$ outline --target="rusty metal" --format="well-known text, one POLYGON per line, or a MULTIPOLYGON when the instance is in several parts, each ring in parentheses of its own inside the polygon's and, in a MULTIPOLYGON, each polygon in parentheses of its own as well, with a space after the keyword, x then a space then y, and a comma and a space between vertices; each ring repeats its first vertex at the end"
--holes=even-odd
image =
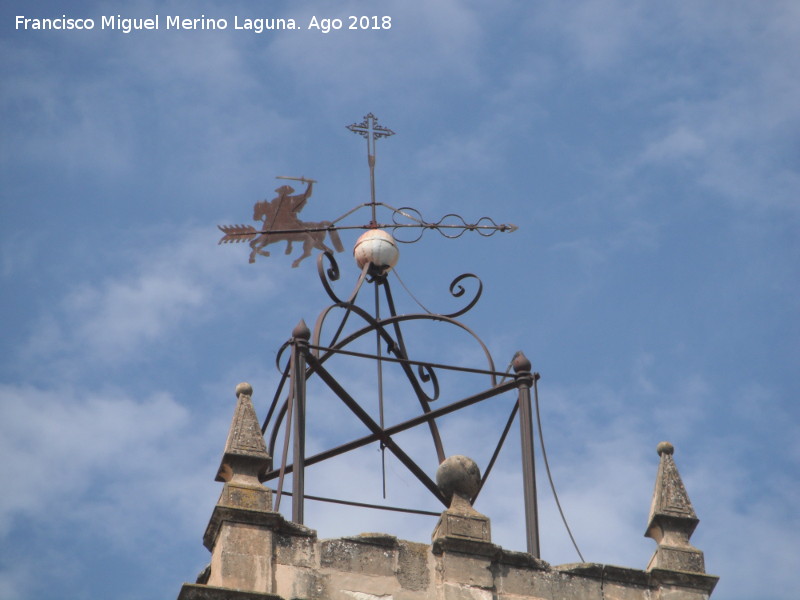
POLYGON ((337 252, 342 252, 344 248, 339 237, 337 229, 332 227, 329 221, 315 222, 304 222, 299 219, 298 214, 305 206, 312 193, 315 180, 282 176, 277 177, 281 179, 292 179, 306 183, 306 190, 300 194, 293 194, 294 188, 285 184, 275 189, 278 195, 273 200, 256 202, 254 206, 253 220, 263 224, 258 228, 248 225, 217 226, 225 235, 219 240, 219 244, 249 241, 251 251, 249 262, 254 263, 257 255, 270 256, 270 252, 264 249, 268 244, 286 240, 285 255, 292 252, 294 242, 302 242, 303 253, 291 265, 296 268, 304 258, 310 256, 313 249, 333 252, 324 242, 326 235, 330 236, 330 240, 337 252))
POLYGON ((383 126, 377 124, 378 119, 371 113, 368 113, 360 124, 355 123, 347 126, 347 129, 366 138, 367 144, 367 149, 368 163, 370 174, 370 203, 372 219, 370 225, 376 228, 376 213, 375 168, 376 158, 375 143, 378 139, 394 135, 393 131, 383 126))
MULTIPOLYGON (((441 513, 437 512, 399 507, 382 505, 324 497, 313 495, 305 494, 303 499, 356 507, 373 509, 386 511, 435 517, 440 517, 441 513)), ((283 495, 291 496, 292 492, 283 492, 283 495)), ((278 490, 271 489, 274 494, 278 490)))
POLYGON ((333 352, 344 355, 355 357, 379 360, 386 362, 401 363, 431 369, 451 370, 466 373, 502 376, 506 373, 491 370, 450 365, 442 363, 436 363, 428 361, 419 361, 365 353, 324 346, 315 346, 310 343, 309 348, 315 351, 320 351, 333 352))
POLYGON ((313 355, 309 355, 308 360, 318 375, 326 384, 347 406, 398 459, 428 488, 430 492, 447 507, 448 503, 435 483, 419 466, 411 457, 406 454, 396 442, 369 415, 347 392, 339 383, 322 365, 313 355))
MULTIPOLYGON (((465 290, 461 282, 468 278, 477 281, 478 289, 475 295, 463 308, 448 315, 427 313, 399 315, 395 314, 392 301, 391 305, 392 315, 379 321, 358 306, 349 302, 343 302, 333 290, 326 278, 338 279, 339 270, 333 255, 328 253, 324 257, 332 265, 327 269, 322 267, 322 254, 318 259, 318 272, 326 290, 334 303, 321 312, 314 327, 314 336, 310 347, 317 356, 321 347, 320 340, 326 319, 334 308, 345 309, 344 317, 332 340, 319 357, 321 363, 326 361, 339 350, 374 331, 381 337, 391 353, 395 355, 419 402, 424 414, 431 412, 430 403, 438 397, 438 386, 435 370, 438 366, 428 362, 407 360, 407 353, 399 342, 389 331, 390 326, 395 333, 403 322, 421 320, 449 323, 468 333, 479 345, 486 357, 488 368, 483 370, 458 367, 449 367, 458 371, 486 374, 490 376, 490 385, 495 386, 500 373, 496 371, 491 355, 482 340, 469 328, 454 319, 452 315, 460 315, 474 306, 482 291, 482 285, 477 277, 471 274, 462 275, 454 279, 449 288, 451 295, 457 298, 464 296, 465 290), (366 322, 365 326, 348 335, 343 339, 339 339, 344 321, 353 314, 366 322), (430 382, 433 387, 433 395, 425 394, 422 384, 430 382), (418 366, 417 374, 411 367, 418 366)), ((444 459, 444 451, 435 421, 431 419, 419 422, 428 422, 439 462, 444 459)), ((269 442, 270 453, 274 452, 280 424, 287 411, 288 401, 279 412, 269 442)), ((350 295, 351 300, 356 299, 360 287, 366 279, 363 271, 356 287, 350 295)), ((314 373, 313 366, 305 375, 310 378, 314 373)), ((279 352, 278 363, 281 354, 288 346, 284 345, 279 352)), ((262 429, 268 428, 266 420, 262 429)), ((375 355, 371 357, 384 362, 375 355)), ((387 281, 386 290, 390 289, 387 281)))
MULTIPOLYGON (((426 413, 384 429, 383 434, 391 436, 408 430, 488 399, 501 395, 517 388, 517 381, 511 380, 497 386, 430 411, 426 413)), ((362 437, 306 458, 305 466, 311 466, 370 444, 380 439, 381 434, 373 433, 362 437)), ((272 470, 260 476, 262 481, 268 481, 280 476, 280 470, 272 470)), ((285 474, 293 472, 293 465, 289 464, 285 468, 285 474)))
POLYGON ((533 373, 533 379, 534 401, 537 426, 544 465, 553 496, 563 523, 573 545, 581 561, 586 562, 581 552, 570 528, 563 510, 554 484, 545 446, 543 431, 542 427, 537 383, 540 378, 539 373, 533 373))
POLYGON ((530 361, 519 351, 514 358, 513 365, 518 386, 518 397, 520 424, 524 501, 526 522, 526 535, 527 551, 536 558, 540 558, 538 514, 533 437, 533 428, 531 398, 530 391, 533 381, 530 361))
POLYGON ((437 221, 426 221, 416 209, 408 207, 398 209, 377 200, 375 184, 376 140, 394 135, 392 130, 379 124, 374 114, 368 113, 361 122, 348 125, 347 129, 365 138, 367 142, 367 154, 370 177, 370 201, 357 205, 332 221, 307 222, 299 219, 298 214, 306 205, 316 181, 305 177, 277 176, 276 179, 297 181, 306 184, 306 191, 294 195, 294 188, 285 184, 276 188, 277 196, 271 200, 255 202, 253 219, 259 226, 242 224, 217 226, 224 234, 218 244, 249 242, 251 250, 249 262, 253 264, 258 256, 268 257, 271 253, 264 248, 270 244, 281 241, 287 241, 285 254, 291 254, 294 242, 302 243, 303 253, 293 261, 292 267, 297 267, 314 249, 333 252, 325 243, 326 235, 337 252, 344 251, 338 233, 343 230, 370 229, 380 228, 390 230, 398 242, 413 243, 419 240, 426 230, 434 230, 449 238, 457 238, 467 231, 475 231, 486 238, 498 232, 513 232, 518 228, 512 224, 499 224, 485 216, 470 224, 461 216, 453 213, 446 215, 437 221), (367 224, 340 224, 341 221, 363 208, 369 208, 372 217, 367 224), (392 222, 378 222, 377 210, 380 206, 390 210, 392 222))
MULTIPOLYGON (((271 243, 284 240, 288 241, 290 235, 296 240, 304 234, 334 233, 345 230, 366 230, 378 228, 391 231, 397 242, 406 244, 415 243, 420 240, 425 230, 433 230, 450 239, 456 239, 468 231, 475 231, 484 237, 489 237, 498 232, 513 233, 519 229, 516 225, 508 223, 499 224, 489 217, 485 216, 472 223, 467 223, 463 217, 454 213, 450 213, 436 222, 426 221, 420 217, 418 222, 403 223, 395 220, 407 216, 408 208, 397 209, 383 202, 376 202, 374 207, 384 207, 392 211, 392 222, 382 222, 372 221, 367 224, 339 225, 339 221, 362 208, 372 206, 371 202, 362 204, 337 219, 315 223, 299 221, 300 225, 295 227, 287 226, 274 226, 267 228, 257 228, 250 225, 217 225, 225 235, 219 240, 219 244, 253 241, 257 236, 271 236, 275 238, 265 243, 271 243), (413 238, 404 237, 403 231, 417 229, 420 233, 413 238), (449 234, 445 230, 454 230, 455 234, 449 234), (445 222, 450 217, 451 222, 445 222), (457 220, 461 223, 451 221, 457 220)), ((269 257, 269 253, 256 252, 261 255, 269 257)), ((321 250, 325 249, 320 246, 313 246, 321 250)), ((337 248, 337 252, 344 251, 337 248)))
POLYGON ((262 426, 269 453, 277 459, 276 448, 282 440, 279 467, 261 476, 263 481, 277 479, 275 510, 279 509, 282 495, 292 496, 292 521, 303 524, 305 499, 431 515, 436 513, 305 495, 306 468, 376 442, 380 444, 383 494, 386 499, 385 449, 392 453, 439 502, 448 504, 432 477, 401 446, 395 436, 419 426, 429 428, 435 460, 442 463, 446 455, 437 419, 472 405, 516 391, 508 406, 510 413, 481 480, 475 500, 489 477, 514 422, 519 416, 527 550, 536 557, 540 556, 531 391, 538 375, 531 374, 530 362, 519 352, 512 361, 514 376, 498 371, 485 343, 468 327, 457 319, 475 307, 484 289, 479 278, 468 272, 450 281, 449 295, 459 301, 456 310, 433 312, 413 298, 426 312, 399 314, 388 277, 394 272, 364 264, 353 288, 346 295, 335 291, 341 274, 333 253, 343 251, 340 231, 384 228, 400 243, 416 243, 430 229, 452 240, 471 230, 484 237, 518 230, 515 224, 498 223, 486 215, 472 222, 453 212, 429 221, 415 207, 398 208, 377 200, 375 174, 377 140, 394 135, 392 130, 380 124, 371 112, 346 128, 366 139, 370 182, 369 201, 356 205, 331 221, 302 221, 299 216, 311 197, 317 180, 280 175, 277 179, 301 183, 306 188, 298 192, 290 184, 281 183, 273 199, 256 202, 253 208, 254 225, 223 225, 220 244, 248 242, 251 250, 249 260, 270 256, 269 245, 285 240, 285 254, 291 254, 295 242, 304 250, 291 264, 296 267, 315 250, 319 250, 317 268, 321 283, 332 303, 321 311, 311 332, 302 321, 277 353, 276 366, 281 377, 262 426), (487 364, 466 367, 437 360, 412 360, 413 341, 403 327, 410 322, 436 322, 463 331, 481 348, 487 364), (310 456, 305 455, 307 421, 314 418, 314 396, 307 388, 311 381, 331 392, 366 429, 366 434, 310 456), (374 361, 377 371, 376 405, 371 414, 334 374, 338 361, 328 362, 334 356, 374 361), (389 424, 384 413, 384 365, 394 365, 411 391, 407 398, 416 403, 419 414, 399 423, 389 424), (441 391, 439 375, 448 370, 477 376, 484 386, 476 392, 439 407, 441 391), (365 284, 373 285, 374 297, 369 310, 356 303, 365 284), (366 340, 366 336, 376 337, 373 354, 349 347, 366 340), (286 475, 292 475, 292 492, 283 491, 286 475), (364 209, 371 211, 368 223, 355 216, 364 209), (389 214, 378 221, 378 210, 389 214))
POLYGON ((304 519, 304 506, 303 502, 304 488, 305 444, 306 412, 306 375, 305 377, 307 348, 310 332, 304 321, 301 320, 292 333, 292 348, 290 372, 295 406, 293 464, 298 466, 293 472, 292 485, 293 500, 292 505, 292 521, 303 525, 304 519))
POLYGON ((269 452, 270 456, 274 456, 274 442, 277 438, 278 426, 283 415, 287 415, 281 464, 278 474, 278 487, 275 505, 276 512, 280 510, 282 496, 284 477, 289 472, 289 468, 287 464, 289 453, 288 448, 291 437, 292 425, 292 419, 294 403, 294 386, 290 386, 290 391, 281 413, 272 438, 269 452))
POLYGON ((478 489, 471 499, 471 503, 474 504, 488 479, 514 421, 519 408, 519 404, 517 401, 514 405, 494 451, 483 473, 478 489))

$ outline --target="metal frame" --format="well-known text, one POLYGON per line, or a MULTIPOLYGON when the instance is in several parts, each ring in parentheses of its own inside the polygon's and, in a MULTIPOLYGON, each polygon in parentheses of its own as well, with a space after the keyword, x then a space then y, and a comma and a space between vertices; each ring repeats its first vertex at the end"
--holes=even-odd
MULTIPOLYGON (((531 365, 522 353, 517 353, 512 361, 514 373, 498 371, 485 344, 471 329, 456 319, 474 306, 482 294, 482 284, 474 274, 463 274, 450 284, 450 294, 458 299, 465 295, 464 280, 473 280, 478 286, 474 296, 459 310, 448 314, 431 313, 397 314, 387 274, 380 272, 370 265, 364 267, 353 290, 345 301, 335 293, 332 283, 339 279, 339 268, 332 253, 326 252, 318 256, 318 271, 323 286, 333 303, 321 312, 312 331, 301 321, 281 348, 276 361, 281 378, 262 427, 271 456, 275 456, 278 439, 283 431, 283 441, 279 466, 262 475, 262 481, 278 480, 275 507, 279 510, 286 474, 292 474, 292 521, 302 524, 304 519, 305 468, 378 441, 383 449, 389 450, 445 507, 449 504, 430 476, 403 449, 392 436, 427 423, 438 462, 442 462, 446 456, 436 419, 488 399, 516 390, 517 396, 504 429, 483 475, 476 499, 488 478, 514 421, 519 415, 527 548, 528 552, 539 558, 538 526, 531 401, 531 388, 538 375, 531 373, 531 365), (381 402, 379 419, 374 419, 324 364, 336 355, 375 361, 378 367, 378 396, 382 398, 381 365, 394 362, 400 366, 420 406, 421 414, 403 422, 386 426, 381 402), (312 456, 305 456, 306 382, 316 376, 368 430, 368 434, 312 456), (410 359, 401 325, 413 321, 433 321, 446 323, 464 331, 481 347, 487 362, 486 368, 458 366, 410 359), (488 375, 491 385, 474 394, 434 408, 430 404, 440 396, 438 372, 443 370, 488 375), (356 304, 357 297, 365 282, 376 287, 376 316, 356 304), (349 345, 370 335, 375 335, 377 350, 374 354, 349 350, 349 345), (336 308, 342 315, 327 343, 322 343, 322 333, 336 308), (378 313, 377 297, 381 290, 390 314, 382 319, 378 313), (345 327, 350 319, 360 321, 353 331, 345 333, 345 327), (290 385, 285 398, 281 400, 287 381, 290 385), (289 439, 293 441, 290 461, 289 454, 289 439), (386 356, 380 351, 383 346, 388 348, 386 356)), ((357 502, 332 500, 341 503, 363 505, 357 502)), ((427 512, 405 509, 414 513, 427 512)))

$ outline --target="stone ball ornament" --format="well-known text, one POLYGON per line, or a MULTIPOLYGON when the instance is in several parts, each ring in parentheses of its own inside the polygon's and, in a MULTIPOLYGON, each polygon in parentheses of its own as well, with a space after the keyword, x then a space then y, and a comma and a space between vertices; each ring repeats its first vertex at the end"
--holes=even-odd
POLYGON ((382 229, 371 229, 362 234, 356 242, 353 252, 356 263, 361 270, 366 264, 370 263, 383 274, 387 272, 397 264, 399 257, 399 250, 396 242, 392 235, 382 229))
POLYGON ((671 455, 674 453, 674 446, 670 442, 666 441, 661 441, 657 446, 657 452, 660 456, 664 454, 671 455))
POLYGON ((242 382, 237 385, 235 389, 237 399, 240 395, 244 395, 252 397, 253 393, 253 389, 251 385, 246 382, 242 382))
POLYGON ((480 470, 475 461, 468 457, 461 455, 447 457, 439 466, 436 473, 436 484, 449 503, 454 495, 469 501, 479 490, 481 478, 480 470))

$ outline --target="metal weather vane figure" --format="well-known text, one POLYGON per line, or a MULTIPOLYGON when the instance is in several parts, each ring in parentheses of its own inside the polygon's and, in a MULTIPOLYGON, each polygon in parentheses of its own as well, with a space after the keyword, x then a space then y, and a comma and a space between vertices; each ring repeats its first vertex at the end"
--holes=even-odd
POLYGON ((295 190, 289 185, 282 185, 275 190, 278 195, 270 201, 264 200, 255 203, 253 220, 261 223, 257 227, 250 225, 222 225, 217 227, 224 233, 218 244, 249 242, 251 249, 249 262, 254 263, 257 255, 268 257, 271 253, 263 248, 269 244, 281 241, 287 241, 285 254, 291 254, 294 242, 303 242, 303 254, 293 261, 292 267, 296 267, 316 249, 326 252, 334 252, 324 242, 326 235, 338 253, 344 250, 337 231, 352 229, 389 229, 399 243, 413 243, 418 241, 426 230, 434 230, 449 238, 459 237, 466 231, 476 231, 483 236, 490 236, 497 232, 513 232, 518 228, 512 224, 500 224, 485 216, 470 224, 460 215, 451 213, 436 221, 426 221, 417 209, 406 207, 397 208, 376 200, 375 185, 375 141, 395 134, 391 129, 378 124, 378 120, 372 113, 368 113, 361 123, 352 123, 347 129, 366 138, 368 162, 370 173, 370 201, 358 205, 332 221, 307 222, 299 219, 298 214, 310 198, 315 180, 299 177, 277 176, 278 179, 299 181, 306 184, 306 190, 299 194, 293 194, 295 190), (340 222, 365 207, 370 207, 371 219, 369 223, 348 225, 340 222), (377 222, 377 207, 382 207, 391 211, 391 222, 377 222))
POLYGON ((277 178, 300 181, 307 184, 303 194, 292 195, 295 189, 285 184, 275 189, 279 195, 270 201, 255 202, 253 220, 262 222, 262 227, 257 229, 249 225, 218 226, 225 234, 219 243, 250 241, 251 252, 249 262, 254 263, 256 255, 269 256, 270 252, 263 249, 266 245, 283 240, 287 242, 285 254, 291 254, 294 241, 303 242, 303 254, 293 262, 292 266, 297 267, 304 258, 310 256, 313 248, 329 252, 333 251, 324 243, 325 233, 330 232, 331 241, 338 252, 344 251, 336 229, 329 228, 332 224, 326 221, 314 223, 301 221, 297 215, 304 207, 312 193, 314 181, 303 177, 297 178, 281 176, 277 178))

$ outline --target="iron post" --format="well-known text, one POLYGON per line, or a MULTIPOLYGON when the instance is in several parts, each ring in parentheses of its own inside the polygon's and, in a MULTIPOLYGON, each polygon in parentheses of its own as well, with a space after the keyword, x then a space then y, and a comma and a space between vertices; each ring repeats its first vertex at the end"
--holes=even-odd
POLYGON ((533 429, 531 395, 530 390, 535 376, 531 372, 531 363, 520 350, 515 356, 512 363, 516 375, 521 433, 521 439, 524 503, 525 509, 527 552, 540 559, 538 514, 534 452, 533 429))
POLYGON ((306 355, 308 351, 308 342, 310 338, 310 331, 302 319, 292 332, 292 347, 290 373, 292 384, 294 408, 294 429, 292 495, 292 521, 298 524, 304 524, 304 477, 305 455, 306 355))

